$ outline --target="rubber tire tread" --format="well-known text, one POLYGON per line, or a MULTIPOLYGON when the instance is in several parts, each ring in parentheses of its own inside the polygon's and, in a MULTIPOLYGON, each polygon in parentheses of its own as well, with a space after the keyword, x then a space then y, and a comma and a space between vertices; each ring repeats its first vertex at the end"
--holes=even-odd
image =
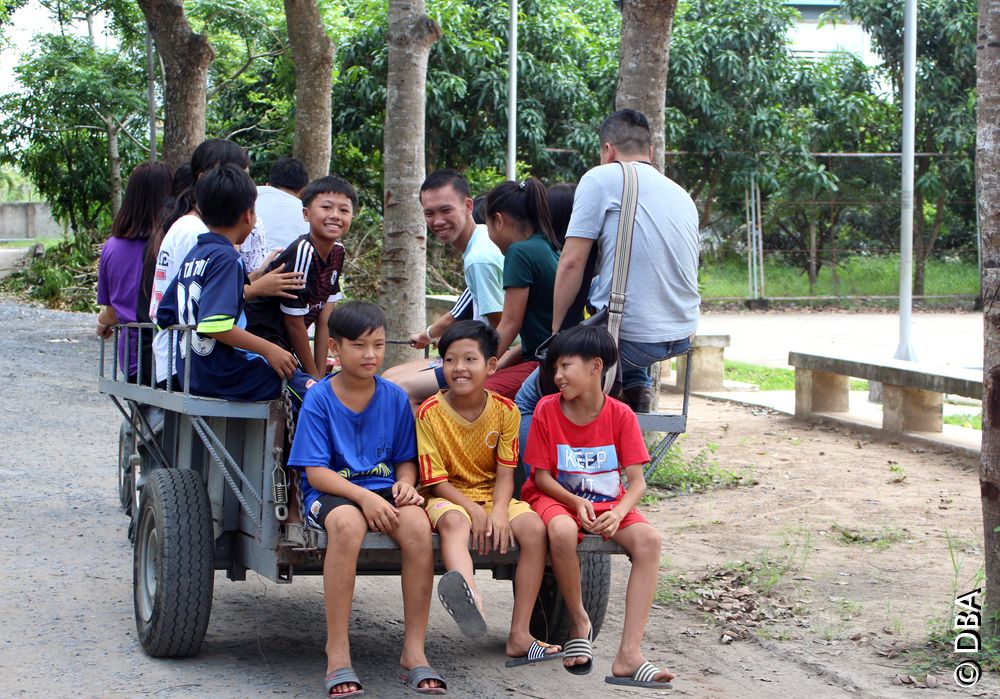
MULTIPOLYGON (((551 567, 546 567, 538 597, 532 613, 530 629, 533 636, 546 642, 561 645, 569 639, 570 619, 551 567)), ((611 586, 611 556, 607 554, 580 555, 581 567, 581 587, 583 603, 593 626, 593 639, 597 638, 601 630, 607 609, 611 586)))
POLYGON ((214 582, 214 538, 210 506, 205 486, 200 473, 187 469, 162 468, 151 471, 142 492, 142 506, 133 557, 133 601, 138 635, 144 651, 152 657, 184 657, 197 655, 205 637, 211 612, 214 582), (153 516, 159 531, 158 571, 159 576, 152 614, 148 624, 143 622, 139 608, 140 546, 137 539, 144 529, 141 518, 153 516))
POLYGON ((132 452, 132 441, 129 437, 131 436, 126 427, 124 419, 120 427, 119 436, 118 461, 117 467, 118 471, 118 493, 120 504, 123 510, 127 515, 131 515, 132 486, 130 476, 125 475, 129 458, 132 452))

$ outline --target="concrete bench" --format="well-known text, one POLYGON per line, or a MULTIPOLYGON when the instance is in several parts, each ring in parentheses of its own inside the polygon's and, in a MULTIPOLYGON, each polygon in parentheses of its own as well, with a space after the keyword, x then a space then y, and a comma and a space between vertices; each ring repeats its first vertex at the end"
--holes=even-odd
POLYGON ((943 423, 943 398, 945 393, 978 399, 982 399, 982 372, 952 367, 935 366, 893 359, 877 360, 817 355, 793 351, 789 353, 788 363, 795 368, 795 416, 805 417, 815 413, 848 411, 849 376, 880 382, 883 387, 883 429, 892 432, 941 432, 943 423))
MULTIPOLYGON (((730 335, 696 335, 692 341, 690 389, 694 391, 724 391, 724 349, 730 345, 730 335)), ((687 357, 682 355, 677 358, 677 374, 675 390, 683 392, 687 357)), ((661 379, 669 376, 669 359, 661 364, 661 379)))

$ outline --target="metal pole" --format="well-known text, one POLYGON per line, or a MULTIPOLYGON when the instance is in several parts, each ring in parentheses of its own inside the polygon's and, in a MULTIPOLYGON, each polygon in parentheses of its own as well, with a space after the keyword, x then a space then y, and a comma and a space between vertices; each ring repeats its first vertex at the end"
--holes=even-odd
POLYGON ((748 299, 754 298, 753 289, 752 252, 752 229, 749 187, 745 191, 745 203, 747 234, 747 262, 748 284, 748 299))
POLYGON ((517 0, 510 0, 509 56, 508 118, 507 180, 516 180, 516 124, 517 102, 517 30, 518 4, 517 0))
POLYGON ((759 294, 758 298, 762 299, 766 297, 765 286, 765 275, 763 249, 762 210, 762 202, 759 184, 755 182, 756 186, 756 205, 757 223, 756 227, 758 239, 758 261, 759 283, 759 294))
POLYGON ((154 163, 157 159, 156 132, 156 122, 155 79, 154 57, 153 42, 148 22, 147 22, 145 42, 146 46, 147 92, 147 99, 149 126, 149 160, 154 163))
POLYGON ((916 362, 916 356, 911 346, 912 286, 912 255, 914 184, 915 102, 915 80, 917 13, 917 0, 905 0, 904 19, 903 106, 901 220, 900 285, 899 317, 900 321, 899 342, 895 358, 916 362))

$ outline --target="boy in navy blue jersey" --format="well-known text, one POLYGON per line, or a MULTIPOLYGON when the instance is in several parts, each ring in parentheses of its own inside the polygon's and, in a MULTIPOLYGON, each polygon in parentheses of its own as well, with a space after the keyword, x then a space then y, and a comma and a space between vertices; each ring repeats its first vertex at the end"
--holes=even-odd
POLYGON ((445 682, 429 667, 424 648, 432 587, 434 563, 430 525, 415 487, 417 479, 415 423, 405 391, 376 375, 384 359, 386 318, 382 310, 371 304, 353 301, 341 305, 329 316, 329 349, 340 358, 341 371, 316 383, 305 396, 288 462, 290 467, 303 470, 302 489, 309 525, 327 530, 328 542, 323 572, 327 630, 326 692, 333 697, 356 696, 363 691, 362 682, 352 667, 348 631, 354 591, 357 560, 365 534, 369 531, 385 532, 399 544, 402 554, 402 588, 404 619, 404 638, 400 662, 403 684, 424 694, 444 694, 445 682))
MULTIPOLYGON (((195 190, 198 209, 209 232, 199 236, 197 243, 181 264, 179 273, 169 285, 159 306, 156 320, 160 329, 179 324, 194 326, 191 341, 190 391, 197 395, 250 401, 275 399, 280 392, 283 378, 304 385, 306 377, 297 370, 295 359, 287 350, 243 330, 243 291, 247 276, 237 247, 248 237, 256 221, 255 211, 256 187, 246 173, 236 165, 226 164, 204 173, 198 180, 195 190)), ((175 350, 177 376, 184 377, 187 348, 183 334, 178 332, 175 350)))
POLYGON ((280 268, 285 272, 299 272, 304 276, 305 286, 296 292, 294 298, 262 297, 253 300, 247 304, 248 330, 294 353, 303 371, 317 378, 325 376, 328 339, 327 321, 337 302, 341 300, 342 269, 346 251, 340 240, 349 231, 358 200, 354 187, 340 177, 326 176, 310 182, 302 192, 303 215, 309 226, 309 233, 294 239, 271 264, 267 271, 280 268), (308 330, 315 324, 314 350, 310 348, 308 330))

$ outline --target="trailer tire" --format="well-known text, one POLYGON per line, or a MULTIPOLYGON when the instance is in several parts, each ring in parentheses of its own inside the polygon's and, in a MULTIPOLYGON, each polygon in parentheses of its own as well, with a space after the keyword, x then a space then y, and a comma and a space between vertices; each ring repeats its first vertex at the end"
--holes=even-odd
POLYGON ((131 515, 134 486, 132 482, 132 471, 129 463, 134 447, 130 424, 124 419, 120 427, 117 471, 118 483, 118 495, 122 509, 126 514, 131 515))
MULTIPOLYGON (((551 567, 546 567, 538 597, 532 615, 530 628, 533 636, 551 643, 562 645, 569 639, 570 619, 551 567)), ((611 558, 609 554, 589 554, 580 556, 581 568, 581 584, 583 603, 593 626, 593 638, 596 639, 601 630, 606 612, 611 589, 611 558)))
POLYGON ((154 469, 148 474, 141 496, 141 505, 135 539, 133 564, 134 610, 139 639, 146 654, 155 657, 183 657, 197 654, 205 636, 211 611, 214 580, 214 546, 210 507, 204 483, 199 473, 188 469, 154 469))

